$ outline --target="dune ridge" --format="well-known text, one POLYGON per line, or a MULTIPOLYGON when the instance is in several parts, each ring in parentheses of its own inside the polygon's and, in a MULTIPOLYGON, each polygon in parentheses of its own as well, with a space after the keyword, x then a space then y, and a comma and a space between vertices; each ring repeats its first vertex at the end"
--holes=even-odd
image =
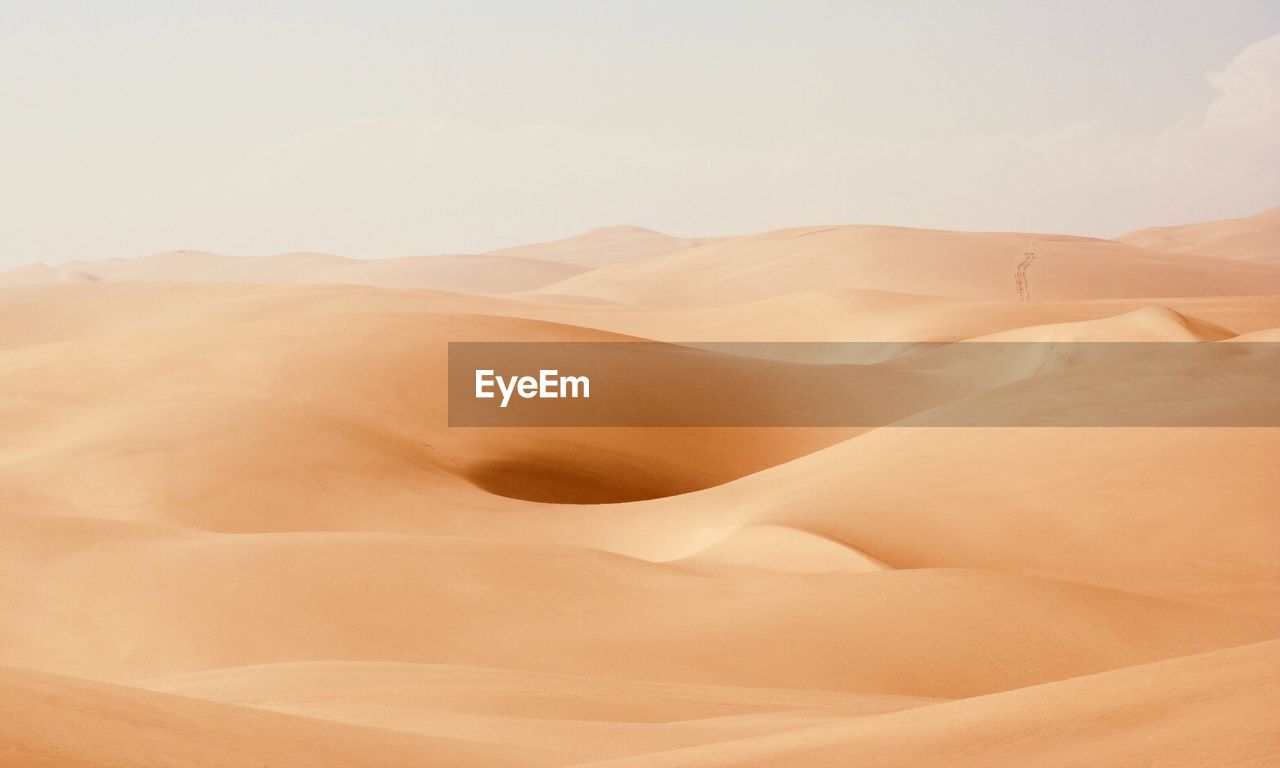
POLYGON ((1273 641, 945 704, 854 721, 815 726, 805 730, 633 758, 590 763, 597 768, 632 766, 839 766, 855 762, 861 765, 992 765, 1061 766, 1087 764, 1116 765, 1155 760, 1166 766, 1218 765, 1265 766, 1280 743, 1280 730, 1265 717, 1280 703, 1277 657, 1280 650, 1273 641))
POLYGON ((0 275, 0 764, 65 766, 374 766, 1081 765, 1264 765, 1280 744, 1271 716, 1280 702, 1280 488, 1271 478, 1280 429, 1260 427, 944 427, 954 414, 1013 415, 1109 382, 1155 375, 1140 356, 1098 365, 1081 353, 981 360, 976 377, 958 384, 955 344, 916 351, 910 341, 1169 342, 1235 352, 1213 370, 1161 372, 1184 413, 1245 417, 1275 404, 1266 382, 1225 391, 1254 372, 1245 344, 1274 341, 1280 324, 1280 269, 1265 249, 1275 214, 1130 234, 1113 241, 1051 234, 950 232, 867 226, 808 227, 721 238, 679 238, 631 226, 485 253, 370 261, 315 253, 246 259, 184 250, 135 259, 19 268, 0 275), (716 355, 709 341, 885 341, 868 394, 919 397, 901 422, 878 428, 449 428, 446 419, 448 341, 685 341, 679 352, 776 386, 793 360, 716 355))
POLYGON ((1280 260, 1280 206, 1246 217, 1173 226, 1147 228, 1122 235, 1116 240, 1137 246, 1184 253, 1206 255, 1234 259, 1249 263, 1273 264, 1280 260))

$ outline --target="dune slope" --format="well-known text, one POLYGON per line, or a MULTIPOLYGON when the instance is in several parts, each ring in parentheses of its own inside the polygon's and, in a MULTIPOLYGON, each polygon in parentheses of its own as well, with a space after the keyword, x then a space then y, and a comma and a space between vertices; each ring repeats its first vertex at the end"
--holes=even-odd
POLYGON ((1245 264, 1211 257, 1149 250, 1112 241, 1019 233, 967 233, 861 226, 783 230, 708 244, 643 261, 608 266, 545 287, 547 293, 605 299, 644 306, 712 305, 763 299, 771 296, 840 288, 869 289, 984 300, 1026 301, 1263 294, 1280 291, 1280 271, 1267 264, 1245 264))
POLYGON ((538 766, 551 764, 547 757, 513 748, 496 749, 491 746, 311 719, 9 668, 0 668, 0 764, 36 768, 141 768, 159 765, 180 765, 195 768, 242 768, 253 764, 276 767, 408 768, 422 766, 424 759, 438 765, 538 766))
MULTIPOLYGON (((627 226, 485 254, 364 261, 313 253, 249 259, 193 252, 15 270, 0 276, 0 765, 219 766, 1262 765, 1276 752, 1280 618, 1280 486, 1273 481, 1280 417, 1265 346, 1280 327, 1280 270, 1263 247, 1268 215, 1105 240, 1046 234, 945 232, 884 227, 815 227, 689 241, 627 226), (890 406, 896 419, 884 426, 462 428, 448 423, 451 341, 629 342, 692 342, 626 346, 616 373, 596 380, 627 397, 669 377, 673 358, 696 371, 675 401, 698 414, 769 413, 808 391, 809 406, 890 406), (805 359, 791 347, 733 354, 707 341, 884 341, 869 357, 805 359), (1174 427, 1083 426, 1102 391, 1127 393, 1122 415, 1160 405, 1174 427), (1163 368, 1154 349, 1205 353, 1163 368), (835 384, 825 391, 800 390, 803 373, 835 384), (1077 427, 1033 417, 1069 413, 1077 427)), ((506 351, 505 364, 538 367, 528 348, 506 351)), ((621 418, 627 398, 588 403, 621 418)))
POLYGON ((979 766, 999 765, 1048 766, 1155 764, 1191 768, 1204 765, 1265 766, 1280 747, 1280 732, 1271 715, 1280 704, 1280 646, 1274 641, 987 696, 787 733, 593 764, 596 768, 634 766, 701 768, 737 766, 979 766))
POLYGON ((1228 258, 1253 263, 1274 263, 1280 260, 1280 206, 1246 217, 1175 226, 1147 228, 1120 236, 1118 241, 1146 248, 1228 258))

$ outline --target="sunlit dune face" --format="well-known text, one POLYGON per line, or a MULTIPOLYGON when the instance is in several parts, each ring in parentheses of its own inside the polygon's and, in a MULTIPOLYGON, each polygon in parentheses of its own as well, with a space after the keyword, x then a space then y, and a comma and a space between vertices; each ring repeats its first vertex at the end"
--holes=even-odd
POLYGON ((1280 207, 1280 15, 1265 3, 1008 4, 995 14, 958 4, 472 3, 162 8, 131 15, 102 4, 6 4, 0 19, 0 307, 0 768, 425 768, 901 768, 1266 766, 1280 761, 1280 207))

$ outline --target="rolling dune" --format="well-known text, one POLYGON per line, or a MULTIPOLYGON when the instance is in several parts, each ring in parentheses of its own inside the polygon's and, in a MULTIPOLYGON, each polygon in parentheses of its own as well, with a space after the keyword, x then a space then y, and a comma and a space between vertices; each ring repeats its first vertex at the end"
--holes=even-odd
POLYGON ((554 764, 551 757, 452 739, 433 738, 391 730, 353 726, 262 711, 21 670, 0 668, 0 706, 5 715, 0 726, 0 759, 7 765, 89 768, 140 768, 158 765, 193 765, 231 768, 264 763, 281 767, 420 766, 424 757, 442 764, 509 766, 554 764))
MULTIPOLYGON (((1114 241, 1046 234, 964 233, 863 226, 796 229, 727 238, 682 239, 628 226, 484 254, 367 261, 313 253, 251 258, 182 251, 135 259, 23 268, 0 275, 0 765, 45 766, 302 766, 1265 765, 1280 749, 1274 713, 1280 702, 1280 486, 1272 478, 1280 428, 1264 425, 1278 406, 1252 344, 1274 341, 1280 324, 1280 273, 1266 249, 1280 223, 1271 211, 1249 219, 1138 232, 1114 241), (864 398, 899 402, 903 419, 886 425, 782 427, 449 427, 449 341, 651 341, 613 385, 626 394, 663 375, 672 354, 695 363, 708 381, 732 376, 784 397, 806 366, 783 355, 731 355, 706 347, 712 341, 886 341, 861 368, 864 398), (1166 391, 1166 411, 1216 426, 1034 428, 1016 420, 1118 384, 1135 387, 1134 411, 1166 391), (1142 355, 1097 359, 1076 342, 1184 343, 1222 355, 1211 367, 1157 368, 1142 355), (1029 355, 978 357, 964 344, 915 349, 913 341, 1022 342, 1029 355)), ((716 414, 734 395, 693 387, 683 406, 716 414)))
POLYGON ((1276 236, 1280 227, 1280 206, 1247 217, 1167 227, 1154 227, 1140 230, 1115 238, 1119 241, 1146 248, 1235 259, 1249 263, 1273 264, 1280 260, 1280 239, 1276 236))
POLYGON ((1233 765, 1264 766, 1274 757, 1280 736, 1267 717, 1280 703, 1277 687, 1277 646, 1270 642, 915 710, 803 730, 630 759, 593 763, 600 768, 629 766, 811 766, 984 765, 1062 766, 1086 764, 1120 765, 1150 762, 1171 766, 1233 765))
POLYGON ((984 693, 1267 638, 1277 622, 1112 590, 997 572, 923 568, 817 574, 688 573, 677 564, 656 564, 581 547, 462 538, 350 534, 119 536, 108 545, 99 534, 91 547, 59 547, 63 525, 79 531, 80 521, 9 519, 5 538, 22 542, 46 535, 34 558, 6 543, 7 566, 31 584, 5 587, 6 604, 25 606, 22 630, 5 632, 6 664, 116 681, 211 668, 314 659, 437 662, 575 674, 606 668, 623 678, 685 683, 801 688, 951 698, 984 693), (1040 635, 1049 620, 1061 631, 1055 640, 1040 635), (83 633, 58 637, 58 626, 79 626, 83 633), (493 616, 502 616, 503 633, 493 632, 493 616))
POLYGON ((1280 289, 1280 270, 1266 264, 1254 265, 1210 257, 1143 249, 1105 240, 1013 233, 962 233, 880 227, 830 227, 785 230, 712 243, 650 259, 609 266, 540 289, 551 294, 589 297, 645 306, 711 305, 758 300, 775 295, 841 288, 889 291, 986 300, 1058 300, 1223 295, 1273 294, 1280 289))
POLYGON ((559 240, 517 246, 491 251, 489 255, 542 260, 593 268, 630 261, 644 260, 705 243, 709 238, 678 238, 641 227, 627 226, 614 226, 601 228, 559 240))

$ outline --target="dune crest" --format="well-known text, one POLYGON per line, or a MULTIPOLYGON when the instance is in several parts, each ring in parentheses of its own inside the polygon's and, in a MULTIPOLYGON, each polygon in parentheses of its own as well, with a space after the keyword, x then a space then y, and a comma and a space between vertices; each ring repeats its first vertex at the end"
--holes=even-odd
POLYGON ((1246 217, 1204 222, 1186 225, 1146 228, 1122 235, 1116 240, 1145 248, 1233 259, 1248 263, 1274 264, 1280 260, 1280 206, 1246 217))
POLYGON ((709 238, 678 238, 642 227, 623 225, 598 228, 578 235, 558 240, 518 246, 490 251, 490 255, 546 260, 590 268, 596 268, 629 261, 649 259, 698 245, 713 239, 709 238))
POLYGON ((1021 233, 968 233, 867 226, 845 226, 784 230, 714 242, 643 261, 610 265, 539 290, 559 295, 590 297, 646 306, 712 305, 757 300, 780 295, 838 288, 889 291, 969 299, 1027 301, 1264 294, 1280 291, 1280 270, 1265 264, 1243 264, 1201 256, 1153 251, 1112 241, 1021 233))
MULTIPOLYGON (((684 239, 626 226, 482 254, 366 261, 310 252, 249 259, 193 251, 0 273, 0 706, 0 764, 76 766, 635 766, 1264 764, 1280 742, 1271 716, 1280 698, 1280 487, 1272 481, 1280 431, 1248 419, 1280 409, 1257 346, 1280 339, 1280 268, 1257 246, 1272 215, 1135 234, 1116 241, 1048 234, 955 232, 870 226, 802 227, 737 237, 684 239), (858 372, 817 402, 892 405, 887 425, 450 427, 450 342, 612 342, 624 349, 611 417, 677 357, 698 372, 679 404, 711 415, 794 400, 800 373, 858 372), (1120 391, 1125 414, 1158 401, 1180 426, 1024 426, 1071 405, 1087 416, 1100 390, 1120 391), (723 351, 720 341, 880 341, 865 359, 723 351), (1153 348, 1217 354, 1162 369, 1153 348)), ((538 361, 517 347, 502 362, 534 369, 538 361)))

